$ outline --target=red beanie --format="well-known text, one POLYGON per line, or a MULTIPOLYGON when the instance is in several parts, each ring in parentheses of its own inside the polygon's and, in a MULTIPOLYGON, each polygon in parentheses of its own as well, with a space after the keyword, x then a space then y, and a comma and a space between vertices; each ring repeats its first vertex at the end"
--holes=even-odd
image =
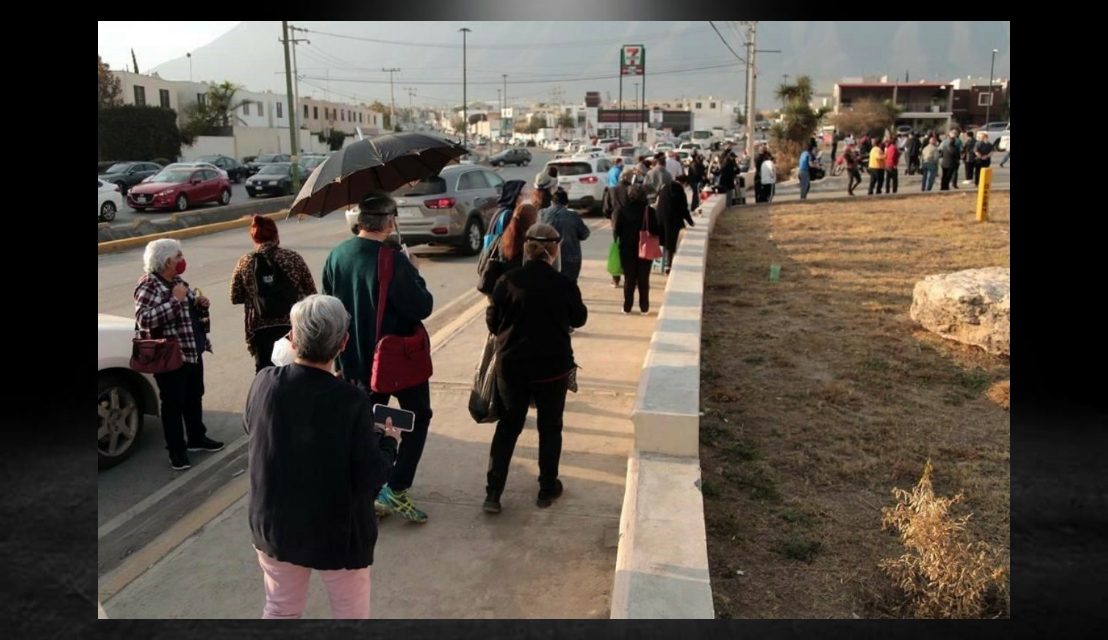
POLYGON ((250 236, 256 243, 261 244, 279 241, 277 224, 271 219, 261 215, 254 215, 250 227, 250 236))

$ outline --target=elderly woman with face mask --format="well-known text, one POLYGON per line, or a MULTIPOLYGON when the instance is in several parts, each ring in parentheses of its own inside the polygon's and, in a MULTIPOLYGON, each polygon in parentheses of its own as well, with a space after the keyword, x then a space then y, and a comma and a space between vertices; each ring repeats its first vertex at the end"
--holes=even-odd
POLYGON ((300 618, 306 606, 311 570, 319 570, 335 618, 368 618, 370 614, 370 571, 377 534, 373 500, 387 479, 397 452, 400 432, 388 424, 375 426, 366 392, 341 380, 332 373, 332 364, 350 338, 350 316, 340 299, 325 295, 311 295, 292 306, 290 339, 297 358, 289 366, 265 368, 256 376, 248 394, 242 421, 249 437, 250 500, 249 523, 263 577, 266 596, 263 618, 300 618))
POLYGON ((576 283, 553 268, 559 249, 560 236, 552 226, 539 223, 527 230, 524 245, 524 265, 502 276, 494 288, 486 315, 487 328, 495 335, 498 358, 497 384, 501 411, 490 449, 484 510, 490 513, 500 513, 500 502, 516 441, 523 428, 531 401, 536 404, 539 439, 539 490, 536 504, 541 508, 549 507, 562 493, 563 487, 558 475, 564 407, 570 377, 576 369, 570 335, 571 328, 584 326, 588 313, 576 283))
POLYGON ((173 239, 158 239, 147 244, 143 257, 145 273, 139 280, 134 291, 136 329, 142 338, 174 338, 180 344, 184 365, 172 371, 153 374, 159 389, 161 405, 161 420, 171 466, 175 471, 191 468, 187 451, 220 451, 224 444, 207 437, 203 421, 202 398, 204 390, 202 352, 212 350, 201 318, 201 310, 209 308, 210 302, 206 297, 200 296, 181 277, 187 268, 180 241, 173 239))

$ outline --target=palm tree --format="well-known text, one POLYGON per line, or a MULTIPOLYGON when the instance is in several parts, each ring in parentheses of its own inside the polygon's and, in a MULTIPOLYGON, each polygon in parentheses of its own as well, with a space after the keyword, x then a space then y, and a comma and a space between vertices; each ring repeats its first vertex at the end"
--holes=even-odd
POLYGON ((232 117, 235 122, 245 125, 245 121, 237 113, 242 106, 250 101, 245 99, 235 102, 233 98, 239 87, 227 80, 220 84, 209 88, 207 95, 207 109, 213 125, 223 128, 232 127, 232 117))

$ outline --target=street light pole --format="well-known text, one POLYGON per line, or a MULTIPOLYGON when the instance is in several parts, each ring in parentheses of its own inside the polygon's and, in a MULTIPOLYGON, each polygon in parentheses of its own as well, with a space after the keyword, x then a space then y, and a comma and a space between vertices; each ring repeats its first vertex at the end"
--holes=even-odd
POLYGON ((186 55, 188 59, 189 63, 190 75, 190 84, 193 80, 192 56, 190 51, 186 55))
POLYGON ((389 73, 390 79, 390 128, 395 130, 396 126, 395 113, 395 102, 393 84, 393 74, 401 70, 398 68, 382 68, 382 71, 389 73))
POLYGON ((991 106, 993 102, 993 81, 995 66, 995 57, 998 52, 998 50, 994 48, 992 52, 990 71, 990 78, 988 92, 989 90, 989 100, 987 106, 985 125, 987 126, 990 120, 991 110, 991 106))
POLYGON ((467 34, 472 30, 468 28, 462 28, 458 30, 463 33, 463 147, 467 146, 468 134, 468 120, 467 97, 466 64, 466 44, 467 34))
MULTIPOLYGON (((508 100, 508 95, 506 86, 506 82, 507 74, 502 74, 503 84, 503 104, 501 114, 501 120, 503 123, 504 113, 507 108, 508 100)), ((503 128, 502 131, 503 134, 503 128)))

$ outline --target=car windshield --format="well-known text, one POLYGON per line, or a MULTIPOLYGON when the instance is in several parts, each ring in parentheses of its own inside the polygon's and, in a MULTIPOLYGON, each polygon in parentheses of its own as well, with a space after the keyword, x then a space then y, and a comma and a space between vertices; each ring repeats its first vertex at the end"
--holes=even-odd
POLYGON ((441 176, 433 176, 421 180, 413 185, 399 189, 395 195, 402 196, 411 196, 434 195, 446 193, 446 182, 441 176))
POLYGON ((180 183, 186 182, 193 173, 193 169, 167 169, 160 172, 151 179, 151 182, 180 183))
POLYGON ((271 164, 261 168, 258 174, 261 175, 287 175, 290 170, 290 163, 278 163, 276 164, 271 164))
POLYGON ((220 159, 220 156, 202 156, 198 158, 198 162, 206 162, 213 163, 220 159))
POLYGON ((591 165, 584 162, 570 162, 566 163, 553 163, 548 166, 555 166, 558 176, 566 176, 583 175, 593 173, 591 165))
POLYGON ((268 163, 273 162, 277 159, 277 154, 264 154, 259 156, 255 159, 255 163, 268 163))
POLYGON ((117 163, 108 168, 108 170, 104 173, 122 173, 127 171, 132 165, 131 163, 117 163))

